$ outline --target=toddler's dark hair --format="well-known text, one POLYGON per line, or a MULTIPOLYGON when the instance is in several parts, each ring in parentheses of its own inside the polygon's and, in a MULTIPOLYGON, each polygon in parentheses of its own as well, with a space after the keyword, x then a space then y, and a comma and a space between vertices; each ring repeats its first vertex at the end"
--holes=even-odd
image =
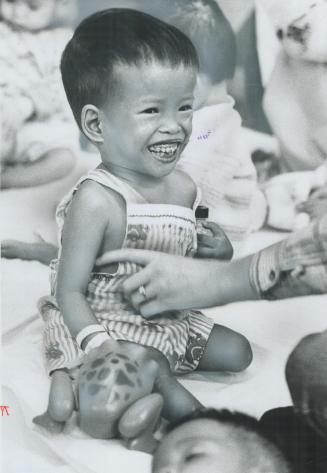
POLYGON ((67 97, 77 123, 81 127, 81 112, 84 105, 89 103, 99 107, 107 102, 108 96, 114 93, 115 82, 114 71, 114 66, 118 64, 127 65, 137 65, 155 60, 161 63, 174 67, 181 65, 198 69, 199 65, 196 51, 191 41, 178 29, 150 15, 137 11, 129 9, 112 8, 95 13, 81 22, 65 49, 62 56, 61 65, 62 78, 67 97))

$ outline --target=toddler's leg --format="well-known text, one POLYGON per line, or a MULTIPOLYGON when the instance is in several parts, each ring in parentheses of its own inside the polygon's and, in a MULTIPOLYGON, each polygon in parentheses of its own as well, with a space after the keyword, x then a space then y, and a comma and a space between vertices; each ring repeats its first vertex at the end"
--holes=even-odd
POLYGON ((161 352, 151 347, 147 347, 151 356, 159 365, 158 376, 155 385, 155 391, 161 394, 164 400, 163 411, 163 415, 168 421, 173 421, 178 419, 198 408, 203 406, 188 390, 181 385, 172 373, 167 359, 161 352))
POLYGON ((51 374, 51 382, 49 398, 47 410, 44 414, 33 419, 35 423, 44 427, 48 430, 54 433, 60 432, 71 415, 74 409, 74 395, 71 379, 65 367, 70 366, 78 366, 84 355, 70 334, 61 314, 51 297, 45 297, 40 299, 38 306, 41 315, 45 323, 43 337, 45 355, 48 370, 51 374))
POLYGON ((252 360, 252 352, 251 347, 247 339, 240 334, 226 327, 218 325, 214 325, 203 354, 198 366, 198 370, 209 371, 227 371, 238 372, 243 370, 248 367, 252 360))
POLYGON ((203 406, 187 389, 183 387, 172 374, 159 376, 155 386, 155 391, 161 394, 164 400, 163 415, 167 420, 172 421, 178 420, 180 418, 203 406))
POLYGON ((48 404, 47 411, 43 414, 34 418, 33 421, 36 424, 46 428, 49 431, 53 433, 60 433, 64 427, 65 423, 71 416, 75 406, 74 395, 71 380, 68 373, 64 370, 57 370, 51 374, 51 384, 48 404))
POLYGON ((70 150, 62 148, 58 148, 45 153, 39 160, 14 165, 6 166, 1 173, 1 185, 3 189, 9 188, 32 187, 48 183, 67 176, 72 170, 75 164, 75 157, 70 150))

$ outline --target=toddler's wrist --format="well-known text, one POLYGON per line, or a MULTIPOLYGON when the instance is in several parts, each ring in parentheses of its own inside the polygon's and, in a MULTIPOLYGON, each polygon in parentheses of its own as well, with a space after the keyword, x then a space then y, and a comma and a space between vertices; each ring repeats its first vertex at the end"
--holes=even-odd
POLYGON ((98 324, 90 324, 82 329, 76 336, 76 341, 82 350, 87 354, 94 348, 96 348, 106 341, 110 340, 110 337, 102 325, 98 324))
POLYGON ((110 340, 110 338, 107 332, 102 332, 94 335, 89 338, 89 340, 85 340, 83 344, 83 350, 87 355, 92 349, 100 347, 103 343, 109 340, 110 340))

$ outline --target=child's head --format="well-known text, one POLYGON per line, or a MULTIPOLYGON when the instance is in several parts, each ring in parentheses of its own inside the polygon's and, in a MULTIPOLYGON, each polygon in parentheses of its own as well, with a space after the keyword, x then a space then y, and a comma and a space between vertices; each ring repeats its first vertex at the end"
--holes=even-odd
POLYGON ((64 23, 68 20, 72 20, 76 13, 76 0, 0 0, 0 16, 3 20, 20 29, 30 31, 37 31, 55 26, 59 23, 64 23))
POLYGON ((149 15, 129 9, 109 9, 90 16, 81 23, 64 51, 61 64, 62 77, 67 96, 76 120, 85 135, 99 148, 104 164, 123 166, 129 169, 136 169, 146 174, 150 171, 160 175, 171 172, 187 142, 191 132, 193 95, 198 69, 198 58, 194 47, 190 40, 179 30, 149 15))
POLYGON ((154 455, 152 469, 153 473, 196 473, 200 472, 213 473, 263 473, 268 472, 289 473, 289 469, 281 453, 260 434, 258 423, 255 419, 243 414, 220 411, 213 409, 200 409, 176 423, 163 439, 154 455))
MULTIPOLYGON (((106 6, 111 7, 132 8, 152 15, 176 27, 189 37, 196 49, 199 57, 200 71, 196 93, 196 100, 195 107, 198 108, 202 105, 216 103, 221 100, 221 94, 226 94, 225 88, 225 81, 233 77, 236 63, 236 42, 234 33, 230 24, 215 0, 106 0, 106 6)), ((88 4, 88 10, 95 9, 96 5, 88 4)))
POLYGON ((165 21, 177 27, 189 37, 194 45, 199 56, 200 72, 197 89, 199 106, 203 102, 215 102, 215 93, 219 93, 219 85, 234 76, 236 60, 236 42, 234 33, 230 24, 215 0, 174 0, 175 4, 174 8, 166 10, 166 14, 165 21))

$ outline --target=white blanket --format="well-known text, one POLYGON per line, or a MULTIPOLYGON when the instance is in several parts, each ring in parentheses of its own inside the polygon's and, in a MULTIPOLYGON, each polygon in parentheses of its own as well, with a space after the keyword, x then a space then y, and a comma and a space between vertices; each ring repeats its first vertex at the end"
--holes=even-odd
MULTIPOLYGON (((2 262, 3 319, 2 380, 3 387, 1 403, 9 406, 10 416, 1 418, 3 430, 3 446, 2 459, 5 473, 51 473, 55 471, 62 473, 131 473, 145 473, 150 471, 150 456, 136 452, 127 451, 119 441, 109 441, 95 440, 82 433, 72 422, 61 435, 52 436, 38 429, 32 422, 32 418, 46 409, 49 381, 44 370, 41 352, 42 322, 35 316, 37 299, 48 292, 47 268, 39 264, 16 260, 2 262)), ((235 408, 259 417, 266 409, 291 403, 283 375, 286 357, 297 341, 305 334, 326 328, 324 304, 327 296, 315 296, 275 302, 248 302, 233 304, 207 311, 216 321, 239 331, 248 337, 254 346, 254 360, 252 366, 244 373, 239 375, 194 373, 181 381, 207 406, 235 408)), ((2 237, 33 239, 33 231, 40 231, 45 238, 55 241, 54 207, 64 191, 59 184, 34 189, 2 192, 0 216, 3 223, 2 237)), ((280 234, 266 232, 251 236, 244 251, 251 252, 280 238, 280 234)), ((94 166, 94 161, 90 157, 89 167, 94 166)))
MULTIPOLYGON (((10 406, 10 416, 2 419, 3 427, 3 453, 4 471, 18 473, 51 471, 60 466, 62 473, 78 472, 83 473, 108 473, 108 471, 120 473, 130 473, 131 469, 136 473, 150 472, 150 456, 138 452, 126 451, 119 441, 108 441, 91 439, 76 427, 73 420, 61 435, 48 435, 32 424, 32 418, 43 411, 46 407, 49 383, 43 367, 41 352, 41 339, 42 323, 38 319, 23 328, 15 330, 3 338, 3 403, 10 406)), ((246 372, 238 375, 194 373, 182 380, 183 384, 195 394, 204 405, 217 407, 224 407, 240 410, 259 417, 268 408, 291 404, 284 379, 283 370, 288 353, 299 339, 307 333, 321 330, 326 327, 324 304, 326 300, 325 296, 313 296, 274 302, 251 302, 232 304, 222 308, 211 309, 208 313, 218 322, 240 331, 252 341, 254 349, 254 362, 246 372)))

